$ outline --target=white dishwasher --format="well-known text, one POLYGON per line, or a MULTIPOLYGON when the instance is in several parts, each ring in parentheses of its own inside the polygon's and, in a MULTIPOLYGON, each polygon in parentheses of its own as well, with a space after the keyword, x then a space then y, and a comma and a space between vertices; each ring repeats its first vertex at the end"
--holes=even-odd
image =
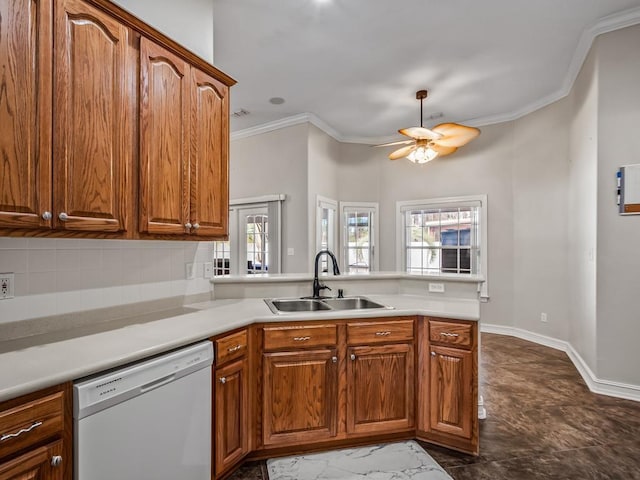
POLYGON ((204 342, 98 376, 74 383, 74 455, 76 480, 211 480, 211 432, 212 418, 211 367, 213 360, 212 342, 204 342))

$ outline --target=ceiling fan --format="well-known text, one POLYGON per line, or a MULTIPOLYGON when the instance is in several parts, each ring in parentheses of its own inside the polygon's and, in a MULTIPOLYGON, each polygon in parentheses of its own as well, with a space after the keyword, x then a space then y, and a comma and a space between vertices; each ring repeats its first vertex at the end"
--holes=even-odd
POLYGON ((429 129, 423 127, 423 101, 428 95, 427 90, 416 91, 416 99, 420 100, 420 127, 410 127, 398 130, 402 134, 412 139, 376 145, 376 147, 382 147, 394 145, 409 144, 389 154, 389 160, 395 160, 404 157, 415 163, 424 164, 438 157, 452 154, 460 147, 465 145, 475 138, 481 133, 479 129, 454 123, 443 123, 429 129))

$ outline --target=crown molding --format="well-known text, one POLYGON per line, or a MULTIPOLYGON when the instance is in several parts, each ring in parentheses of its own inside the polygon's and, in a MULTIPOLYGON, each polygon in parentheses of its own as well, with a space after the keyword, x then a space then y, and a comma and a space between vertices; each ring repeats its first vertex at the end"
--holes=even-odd
MULTIPOLYGON (((513 121, 553 103, 567 96, 570 92, 595 39, 602 34, 634 25, 640 24, 640 7, 636 7, 601 18, 594 24, 583 31, 560 89, 542 98, 511 112, 468 119, 460 122, 466 125, 478 127, 513 121)), ((231 133, 231 140, 240 139, 307 122, 312 124, 336 140, 343 143, 372 144, 390 142, 398 139, 398 136, 380 137, 358 137, 344 136, 326 122, 313 113, 303 113, 231 133)))

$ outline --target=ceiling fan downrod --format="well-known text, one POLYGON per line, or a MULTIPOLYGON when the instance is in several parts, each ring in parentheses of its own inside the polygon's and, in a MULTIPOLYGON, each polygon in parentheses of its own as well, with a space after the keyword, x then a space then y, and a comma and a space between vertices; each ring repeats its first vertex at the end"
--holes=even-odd
POLYGON ((426 90, 420 90, 416 92, 416 99, 420 100, 420 127, 423 127, 423 101, 428 95, 428 91, 426 90))

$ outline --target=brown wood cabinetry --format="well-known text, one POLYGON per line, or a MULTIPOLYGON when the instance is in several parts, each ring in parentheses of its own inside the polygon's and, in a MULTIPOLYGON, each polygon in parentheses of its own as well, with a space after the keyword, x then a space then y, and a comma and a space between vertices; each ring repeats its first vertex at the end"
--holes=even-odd
POLYGON ((224 236, 228 230, 228 87, 146 38, 141 38, 140 146, 140 228, 143 232, 161 234, 192 234, 198 236, 224 236))
POLYGON ((2 163, 0 170, 0 228, 51 228, 51 223, 51 117, 52 78, 50 56, 52 45, 52 30, 51 26, 52 0, 19 0, 0 2, 0 68, 2 72, 0 104, 0 156, 2 163))
POLYGON ((414 351, 412 343, 349 347, 347 353, 347 434, 358 434, 387 433, 397 430, 412 428, 414 421, 414 351))
POLYGON ((63 230, 114 232, 126 230, 126 217, 131 199, 128 177, 131 166, 133 149, 130 99, 133 95, 131 72, 135 69, 130 52, 131 31, 112 17, 80 0, 57 0, 55 11, 54 105, 53 218, 55 227, 63 230))
POLYGON ((0 404, 0 480, 72 480, 72 447, 71 434, 72 430, 71 407, 71 383, 56 387, 5 402, 0 404))
POLYGON ((0 174, 0 234, 18 236, 69 236, 93 238, 223 238, 228 232, 229 88, 235 81, 107 0, 10 0, 0 4, 0 68, 3 72, 0 100, 0 153, 3 165, 0 174))
POLYGON ((418 400, 421 410, 418 415, 418 433, 420 438, 471 453, 478 454, 477 365, 477 323, 443 319, 426 318, 419 321, 419 333, 424 339, 429 338, 419 348, 419 391, 418 400))
POLYGON ((214 339, 216 359, 213 382, 214 421, 213 456, 213 468, 216 478, 224 475, 240 462, 249 452, 250 427, 249 396, 249 377, 248 338, 247 329, 214 339))

